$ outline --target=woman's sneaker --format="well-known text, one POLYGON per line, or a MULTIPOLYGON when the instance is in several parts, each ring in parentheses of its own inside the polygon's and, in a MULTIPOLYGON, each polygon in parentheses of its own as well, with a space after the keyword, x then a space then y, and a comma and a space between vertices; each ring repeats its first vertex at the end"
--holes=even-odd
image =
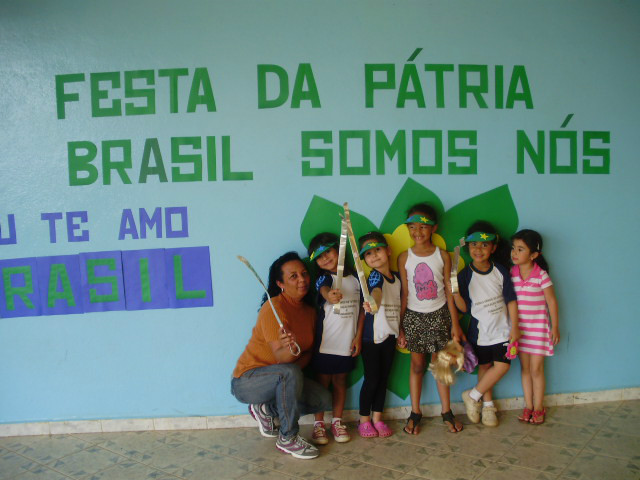
POLYGON ((312 436, 312 442, 318 445, 324 445, 328 444, 328 437, 326 433, 325 426, 324 422, 315 422, 314 424, 312 436))
POLYGON ((266 408, 265 404, 251 404, 249 407, 249 411, 251 415, 258 423, 258 427, 260 432, 263 436, 273 438, 278 436, 278 430, 274 424, 274 418, 266 412, 266 408))
POLYGON ((318 449, 298 435, 297 435, 289 439, 285 439, 280 435, 276 441, 276 447, 283 452, 290 454, 295 458, 304 459, 312 459, 318 457, 319 453, 318 449))
POLYGON ((348 442, 351 438, 347 430, 346 426, 343 425, 340 420, 336 420, 338 421, 333 422, 331 426, 331 431, 333 435, 336 442, 341 443, 348 442))

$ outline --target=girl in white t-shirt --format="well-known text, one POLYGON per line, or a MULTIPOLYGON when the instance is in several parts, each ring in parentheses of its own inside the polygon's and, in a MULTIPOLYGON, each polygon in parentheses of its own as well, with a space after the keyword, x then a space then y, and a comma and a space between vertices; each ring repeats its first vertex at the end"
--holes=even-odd
MULTIPOLYGON (((315 236, 310 242, 309 249, 310 260, 316 263, 320 271, 316 281, 319 309, 316 325, 316 339, 311 364, 317 375, 317 380, 325 387, 333 386, 333 416, 330 429, 336 442, 342 443, 350 440, 350 436, 345 425, 341 422, 346 396, 348 373, 355 367, 354 359, 361 351, 361 331, 357 324, 362 321, 361 315, 360 288, 357 278, 346 264, 341 289, 336 289, 336 284, 338 261, 338 237, 331 233, 322 233, 315 236), (339 304, 339 313, 334 310, 335 304, 339 304)), ((328 439, 324 422, 324 412, 317 412, 315 416, 315 421, 311 440, 318 445, 328 444, 328 439)))

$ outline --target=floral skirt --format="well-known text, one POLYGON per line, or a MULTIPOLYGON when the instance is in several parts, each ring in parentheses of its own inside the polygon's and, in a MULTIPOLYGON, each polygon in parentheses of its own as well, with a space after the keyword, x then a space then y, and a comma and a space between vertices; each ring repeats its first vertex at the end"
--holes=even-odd
POLYGON ((447 303, 444 306, 433 312, 425 313, 417 312, 407 309, 404 316, 403 325, 407 342, 407 348, 410 352, 419 353, 432 353, 437 352, 443 349, 451 338, 452 321, 447 303))

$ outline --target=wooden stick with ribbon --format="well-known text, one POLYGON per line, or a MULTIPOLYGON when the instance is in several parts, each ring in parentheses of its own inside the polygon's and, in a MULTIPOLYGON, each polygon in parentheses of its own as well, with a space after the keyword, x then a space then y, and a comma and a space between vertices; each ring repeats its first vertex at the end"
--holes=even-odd
POLYGON ((347 201, 344 204, 344 216, 341 215, 346 226, 353 257, 364 300, 369 303, 372 313, 375 313, 379 310, 376 302, 369 292, 362 262, 359 255, 359 250, 353 231, 351 224, 349 207, 347 201))

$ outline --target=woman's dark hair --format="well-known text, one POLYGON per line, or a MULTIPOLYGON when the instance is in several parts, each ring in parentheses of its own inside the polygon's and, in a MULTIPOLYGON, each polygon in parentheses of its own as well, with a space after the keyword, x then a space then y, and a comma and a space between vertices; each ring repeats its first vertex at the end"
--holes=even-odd
POLYGON ((424 203, 418 203, 409 208, 407 212, 407 216, 409 217, 416 213, 423 213, 431 220, 436 224, 438 224, 438 215, 436 211, 433 207, 428 204, 424 203))
MULTIPOLYGON (((291 251, 284 254, 275 260, 270 267, 267 288, 267 290, 272 298, 280 294, 281 290, 277 283, 278 282, 283 282, 283 273, 282 269, 283 265, 290 261, 298 261, 304 264, 298 254, 293 251, 291 251)), ((311 293, 311 287, 308 293, 302 300, 309 305, 314 306, 313 297, 311 293)), ((268 301, 267 293, 265 293, 262 298, 261 306, 268 301)))
POLYGON ((362 247, 363 243, 364 243, 370 240, 373 240, 378 243, 382 243, 386 245, 387 245, 387 242, 383 234, 379 232, 375 231, 372 231, 362 236, 358 239, 358 244, 360 248, 362 247))
POLYGON ((512 242, 517 239, 524 242, 532 253, 538 252, 538 256, 533 260, 539 267, 548 272, 549 268, 548 264, 542 254, 543 241, 541 235, 536 231, 529 229, 522 229, 511 237, 512 242))
MULTIPOLYGON (((496 250, 491 256, 492 261, 499 263, 504 266, 510 265, 510 247, 507 241, 500 236, 496 228, 491 223, 481 220, 473 223, 467 230, 466 234, 467 236, 475 232, 481 232, 495 234, 498 238, 490 243, 496 244, 496 250)), ((466 245, 467 249, 468 245, 466 245)))
MULTIPOLYGON (((340 240, 338 236, 329 232, 322 232, 313 237, 309 244, 308 253, 309 257, 319 246, 334 244, 336 251, 339 251, 339 244, 340 240)), ((344 273, 347 275, 354 273, 352 267, 348 258, 345 258, 344 269, 344 273)), ((320 269, 314 259, 311 263, 316 272, 320 269)))

